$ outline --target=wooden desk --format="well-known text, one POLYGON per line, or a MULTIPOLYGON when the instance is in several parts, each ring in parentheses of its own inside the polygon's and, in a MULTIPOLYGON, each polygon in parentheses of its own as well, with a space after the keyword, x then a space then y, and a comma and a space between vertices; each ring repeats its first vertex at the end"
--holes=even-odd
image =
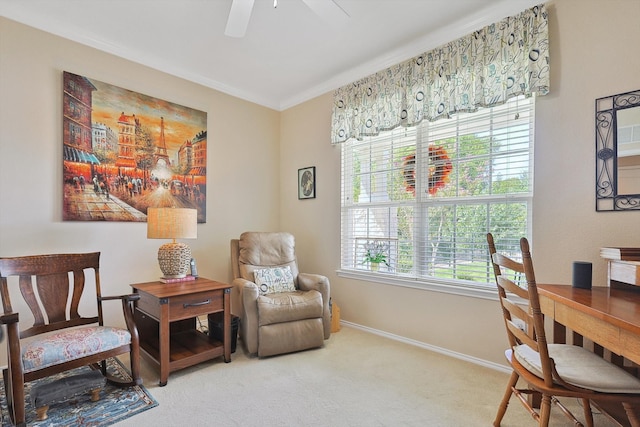
MULTIPOLYGON (((593 341, 596 353, 603 355, 603 348, 612 352, 610 358, 613 363, 623 366, 625 358, 640 365, 640 289, 629 288, 621 289, 610 287, 594 287, 590 289, 581 289, 566 285, 544 285, 538 285, 541 308, 544 315, 554 320, 553 337, 547 342, 566 343, 566 328, 573 330, 573 344, 582 345, 582 336, 593 341)), ((630 426, 623 406, 595 401, 594 405, 613 419, 620 426, 630 426)))
POLYGON ((167 385, 169 373, 223 355, 226 363, 231 361, 230 316, 230 299, 231 285, 218 282, 203 278, 199 278, 194 281, 166 284, 158 281, 131 285, 134 292, 140 294, 140 299, 135 304, 135 318, 140 337, 140 345, 144 355, 159 367, 160 374, 159 386, 167 385), (218 312, 224 312, 224 333, 223 342, 217 341, 196 329, 196 317, 218 312))
MULTIPOLYGON (((590 290, 574 288, 568 285, 543 285, 538 285, 542 313, 557 323, 585 337, 607 349, 640 365, 640 290, 617 289, 608 287, 594 287, 590 290)), ((554 342, 562 342, 562 329, 555 325, 554 330, 554 342)))

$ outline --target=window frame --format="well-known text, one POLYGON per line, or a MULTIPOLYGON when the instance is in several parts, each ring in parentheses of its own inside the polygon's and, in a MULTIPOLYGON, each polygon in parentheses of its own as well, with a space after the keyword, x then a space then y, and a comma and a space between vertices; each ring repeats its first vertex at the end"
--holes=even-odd
MULTIPOLYGON (((345 188, 353 188, 356 173, 345 173, 346 164, 354 160, 345 155, 345 146, 343 146, 341 156, 341 225, 340 240, 341 248, 340 267, 336 272, 339 277, 381 283, 390 285, 434 291, 485 299, 495 299, 495 284, 492 278, 490 263, 486 283, 452 278, 441 278, 434 276, 422 276, 414 271, 408 277, 395 273, 375 272, 364 269, 357 268, 357 256, 351 265, 345 265, 345 244, 358 238, 355 232, 345 237, 345 225, 349 223, 347 219, 350 210, 357 209, 358 204, 345 203, 345 188)), ((534 193, 534 173, 535 119, 535 97, 529 97, 525 106, 530 117, 526 120, 528 140, 528 146, 520 151, 528 155, 527 171, 528 175, 528 191, 520 193, 492 194, 486 197, 473 196, 468 198, 468 203, 478 204, 484 201, 489 206, 493 203, 499 204, 500 200, 511 202, 518 201, 526 205, 526 228, 525 235, 531 242, 533 222, 532 208, 534 193)), ((415 211, 412 216, 415 220, 423 220, 425 216, 420 210, 426 210, 429 204, 436 205, 451 204, 461 207, 465 202, 464 198, 439 198, 434 197, 421 200, 416 198, 406 206, 413 206, 415 211)), ((425 144, 422 133, 429 132, 430 123, 423 123, 416 129, 415 144, 416 155, 425 144)), ((415 255, 418 250, 414 245, 413 254, 414 269, 424 269, 428 264, 417 262, 415 255)), ((390 202, 382 202, 377 205, 399 208, 404 203, 394 200, 390 202)), ((377 204, 369 202, 360 206, 367 211, 377 204)), ((489 158, 493 160, 500 156, 491 151, 489 158)), ((412 230, 421 230, 425 227, 413 225, 412 230)), ((374 138, 388 138, 384 134, 374 138)), ((454 127, 457 132, 460 127, 457 123, 454 127)), ((419 244, 427 245, 426 239, 419 244)), ((390 235, 383 239, 392 240, 390 235)), ((493 119, 493 111, 488 115, 493 119)), ((353 163, 351 163, 351 171, 353 171, 353 163)), ((518 100, 526 99, 521 96, 518 100)), ((494 182, 490 178, 488 183, 494 182)))

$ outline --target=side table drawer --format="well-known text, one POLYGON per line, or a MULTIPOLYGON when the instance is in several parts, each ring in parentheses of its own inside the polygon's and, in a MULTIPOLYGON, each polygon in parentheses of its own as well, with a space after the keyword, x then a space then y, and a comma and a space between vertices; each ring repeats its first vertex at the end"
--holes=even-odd
POLYGON ((190 318, 199 316, 217 311, 222 311, 224 308, 224 302, 223 298, 224 294, 222 291, 213 291, 209 292, 201 292, 196 294, 175 296, 169 299, 169 318, 171 321, 190 318))

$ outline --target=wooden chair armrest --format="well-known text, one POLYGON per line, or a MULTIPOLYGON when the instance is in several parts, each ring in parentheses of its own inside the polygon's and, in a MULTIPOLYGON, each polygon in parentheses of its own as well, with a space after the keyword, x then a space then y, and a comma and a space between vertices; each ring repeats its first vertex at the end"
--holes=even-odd
POLYGON ((139 337, 133 314, 134 310, 134 306, 133 302, 140 300, 140 295, 136 293, 131 294, 122 295, 114 296, 104 296, 98 297, 98 301, 116 300, 120 300, 122 303, 123 312, 125 321, 127 328, 131 333, 132 341, 137 346, 139 341, 139 337))
POLYGON ((7 313, 0 316, 0 324, 7 324, 18 323, 19 321, 19 313, 15 313, 13 312, 11 313, 7 313))

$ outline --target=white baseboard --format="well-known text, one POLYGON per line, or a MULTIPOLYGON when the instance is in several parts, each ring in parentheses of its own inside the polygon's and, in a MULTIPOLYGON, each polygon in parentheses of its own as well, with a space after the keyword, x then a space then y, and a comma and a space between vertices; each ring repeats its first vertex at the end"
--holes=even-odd
POLYGON ((411 339, 394 334, 342 320, 340 322, 341 326, 347 326, 397 341, 415 346, 438 353, 485 367, 509 374, 511 373, 511 369, 507 366, 488 361, 464 354, 456 352, 440 347, 435 346, 411 339))

